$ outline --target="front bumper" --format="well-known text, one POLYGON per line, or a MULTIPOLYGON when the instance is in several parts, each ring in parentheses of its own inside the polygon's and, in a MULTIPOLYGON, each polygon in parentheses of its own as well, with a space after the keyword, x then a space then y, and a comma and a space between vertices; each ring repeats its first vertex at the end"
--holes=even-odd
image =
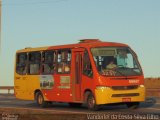
POLYGON ((107 88, 101 89, 95 89, 95 94, 96 104, 98 105, 103 104, 118 103, 125 102, 124 99, 129 99, 131 100, 127 102, 141 102, 145 101, 145 87, 138 87, 137 89, 127 90, 113 90, 112 88, 108 87, 107 88))

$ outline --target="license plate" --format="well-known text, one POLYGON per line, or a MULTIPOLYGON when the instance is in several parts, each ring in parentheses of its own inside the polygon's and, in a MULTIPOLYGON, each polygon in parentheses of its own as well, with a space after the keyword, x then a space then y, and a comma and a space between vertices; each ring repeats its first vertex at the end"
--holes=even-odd
POLYGON ((131 98, 122 98, 122 102, 131 102, 131 98))

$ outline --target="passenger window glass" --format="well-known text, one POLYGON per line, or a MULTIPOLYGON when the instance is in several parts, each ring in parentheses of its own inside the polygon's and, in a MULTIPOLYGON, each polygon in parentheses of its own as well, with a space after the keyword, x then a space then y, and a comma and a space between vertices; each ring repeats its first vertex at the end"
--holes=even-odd
POLYGON ((17 55, 16 68, 16 72, 21 75, 25 75, 27 71, 27 53, 21 53, 17 55))
POLYGON ((71 63, 71 50, 67 50, 69 49, 65 50, 59 50, 58 53, 58 57, 57 61, 58 63, 57 72, 60 73, 70 73, 71 63))
POLYGON ((84 53, 83 62, 83 74, 88 76, 91 77, 93 76, 92 66, 90 60, 89 55, 87 51, 87 49, 84 53))
POLYGON ((31 52, 33 53, 29 53, 29 74, 39 74, 40 72, 41 56, 41 53, 39 52, 31 52))
POLYGON ((55 55, 55 52, 53 51, 47 51, 43 53, 43 66, 42 73, 45 74, 53 74, 55 69, 55 57, 54 59, 55 55))

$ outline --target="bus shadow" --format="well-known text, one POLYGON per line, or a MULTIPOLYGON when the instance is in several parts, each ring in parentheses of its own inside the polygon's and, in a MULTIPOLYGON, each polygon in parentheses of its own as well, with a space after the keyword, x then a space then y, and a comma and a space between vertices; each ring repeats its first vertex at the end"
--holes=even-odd
POLYGON ((156 103, 157 102, 155 97, 149 97, 147 98, 146 98, 145 102, 141 103, 140 106, 142 108, 148 108, 154 106, 156 103))
MULTIPOLYGON (((52 106, 48 107, 50 108, 63 109, 67 109, 79 111, 83 111, 90 112, 88 111, 95 113, 93 112, 98 112, 96 111, 88 110, 87 106, 84 104, 82 106, 78 107, 72 107, 68 105, 70 104, 64 103, 60 103, 54 104, 53 102, 52 106)), ((108 105, 100 106, 99 110, 97 111, 100 112, 115 111, 119 111, 123 109, 127 109, 126 108, 124 104, 120 105, 108 105)))
MULTIPOLYGON (((82 106, 78 107, 72 107, 68 105, 70 104, 66 103, 55 103, 53 102, 52 104, 47 106, 46 108, 53 109, 51 108, 58 109, 65 109, 63 110, 67 109, 74 110, 86 111, 88 110, 86 105, 83 104, 82 106)), ((100 106, 99 112, 102 111, 102 112, 107 111, 122 111, 127 109, 127 106, 124 104, 108 104, 110 105, 105 105, 101 107, 100 106)), ((156 103, 156 98, 152 97, 148 98, 146 98, 145 102, 140 103, 139 109, 140 108, 148 108, 154 106, 156 103)), ((39 108, 39 106, 35 103, 31 103, 27 105, 27 106, 39 108)))
MULTIPOLYGON (((30 103, 26 105, 29 107, 31 107, 44 109, 48 109, 52 110, 50 109, 63 110, 69 110, 78 111, 89 112, 89 111, 94 113, 95 112, 97 111, 92 111, 88 110, 86 105, 84 103, 82 106, 78 107, 72 107, 67 103, 55 103, 53 102, 52 104, 47 106, 48 107, 42 108, 35 103, 30 103)), ((99 112, 115 111, 119 111, 123 109, 126 109, 125 105, 104 105, 103 107, 102 105, 98 111, 99 112)))

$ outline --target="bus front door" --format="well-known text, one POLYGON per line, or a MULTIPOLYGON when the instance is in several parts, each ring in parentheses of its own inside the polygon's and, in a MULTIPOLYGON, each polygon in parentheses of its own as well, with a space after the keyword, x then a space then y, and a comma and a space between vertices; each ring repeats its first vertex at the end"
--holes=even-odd
POLYGON ((74 75, 73 84, 73 97, 74 101, 81 101, 81 87, 82 73, 82 60, 83 50, 81 49, 77 49, 79 50, 74 51, 74 67, 75 69, 73 71, 73 77, 74 75))

